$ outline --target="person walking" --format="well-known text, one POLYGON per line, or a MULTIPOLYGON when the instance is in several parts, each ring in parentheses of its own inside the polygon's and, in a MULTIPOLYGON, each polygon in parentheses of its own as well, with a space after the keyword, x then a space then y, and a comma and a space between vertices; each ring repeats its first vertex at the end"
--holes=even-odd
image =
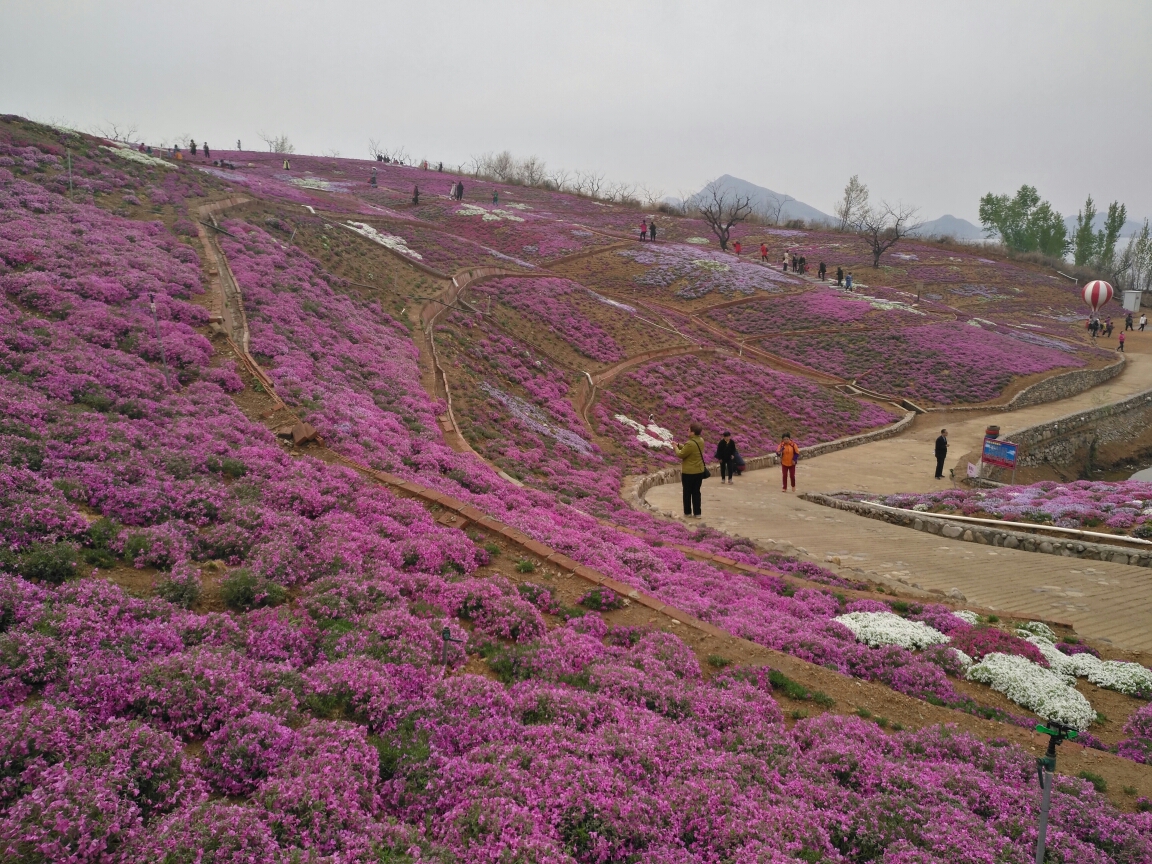
POLYGON ((1126 353, 1125 350, 1125 334, 1123 330, 1118 336, 1118 345, 1116 350, 1122 353, 1126 353))
POLYGON ((793 254, 791 258, 791 262, 792 272, 798 272, 798 262, 799 260, 797 255, 793 254))
POLYGON ((737 450, 736 445, 729 431, 725 431, 715 451, 715 458, 719 461, 721 474, 721 484, 727 482, 730 486, 733 481, 733 475, 737 450))
POLYGON ((836 283, 838 287, 842 287, 843 284, 844 274, 843 268, 838 266, 836 273, 836 283))
POLYGON ((767 247, 766 243, 760 243, 760 250, 761 258, 762 262, 767 263, 768 261, 768 254, 767 247))
POLYGON ((826 277, 827 269, 825 262, 821 261, 819 264, 818 271, 819 278, 821 282, 825 281, 826 277))
POLYGON ((464 193, 464 185, 462 181, 457 181, 457 200, 462 200, 464 193))
POLYGON ((498 190, 494 188, 492 202, 494 206, 498 205, 499 199, 498 190))
POLYGON ((377 186, 377 169, 374 167, 370 176, 369 185, 374 188, 378 187, 377 186))
POLYGON ((788 265, 789 257, 787 251, 785 251, 783 255, 782 266, 782 271, 786 273, 788 269, 788 265))
POLYGON ((197 144, 193 138, 190 142, 190 155, 194 156, 197 155, 197 144))
POLYGON ((211 159, 209 146, 205 141, 202 146, 203 152, 205 159, 211 159))
POLYGON ((283 170, 287 171, 290 170, 290 162, 288 159, 284 159, 283 162, 283 170))
POLYGON ((736 256, 741 256, 742 246, 740 241, 736 241, 734 244, 734 251, 736 256))
POLYGON ((936 460, 935 479, 943 479, 943 471, 948 449, 947 430, 942 428, 940 434, 935 442, 935 454, 936 460))
POLYGON ((799 259, 799 266, 801 274, 807 273, 807 264, 805 256, 801 255, 799 259))
POLYGON ((1146 314, 1142 314, 1139 320, 1139 331, 1143 332, 1147 323, 1147 318, 1146 314))
POLYGON ((640 227, 640 242, 644 242, 647 238, 647 222, 643 218, 640 227))
POLYGON ((412 200, 413 205, 419 205, 419 189, 417 184, 414 189, 412 200))
POLYGON ((846 290, 851 291, 853 282, 853 277, 851 272, 848 272, 846 276, 846 290))
POLYGON ((694 421, 690 426, 690 436, 683 446, 672 443, 676 454, 681 460, 681 475, 684 513, 686 517, 701 518, 701 484, 708 475, 703 457, 702 425, 694 421))
POLYGON ((1125 320, 1125 330, 1134 330, 1133 323, 1133 315, 1130 310, 1126 315, 1125 320))
POLYGON ((655 242, 657 233, 657 227, 655 222, 653 218, 649 223, 649 228, 650 242, 655 242))
POLYGON ((1113 330, 1113 323, 1110 317, 1106 319, 1104 331, 1104 335, 1106 338, 1110 338, 1112 334, 1113 330))
POLYGON ((241 140, 237 139, 236 146, 236 150, 238 151, 242 151, 241 140))
POLYGON ((791 438, 789 432, 785 431, 776 452, 779 458, 782 471, 782 491, 787 492, 789 478, 791 478, 792 488, 795 492, 796 481, 795 476, 796 466, 800 455, 799 448, 791 438))

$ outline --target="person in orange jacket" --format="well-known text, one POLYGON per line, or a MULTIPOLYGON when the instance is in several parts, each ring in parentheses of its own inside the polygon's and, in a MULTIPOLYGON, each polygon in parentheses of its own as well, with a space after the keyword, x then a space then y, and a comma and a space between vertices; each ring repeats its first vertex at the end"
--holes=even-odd
POLYGON ((799 448, 791 438, 788 431, 783 433, 781 442, 776 451, 779 457, 782 470, 783 491, 788 492, 788 481, 790 476, 793 491, 795 491, 796 480, 795 469, 800 456, 799 448))
POLYGON ((768 252, 767 245, 763 242, 760 246, 761 261, 767 263, 768 261, 768 252))

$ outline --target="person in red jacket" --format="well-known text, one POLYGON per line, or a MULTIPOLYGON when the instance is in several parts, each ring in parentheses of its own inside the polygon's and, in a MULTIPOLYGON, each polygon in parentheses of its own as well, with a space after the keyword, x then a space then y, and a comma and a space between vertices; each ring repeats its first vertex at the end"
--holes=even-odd
POLYGON ((786 431, 783 434, 781 442, 776 451, 779 457, 782 470, 783 491, 788 492, 788 481, 790 476, 793 491, 795 491, 795 469, 800 455, 798 445, 790 438, 790 433, 786 431))
POLYGON ((738 257, 741 253, 742 246, 740 242, 736 241, 734 244, 734 252, 738 257))
POLYGON ((647 239, 648 229, 646 220, 642 220, 640 227, 640 241, 643 242, 647 239))
POLYGON ((766 244, 762 243, 760 246, 761 261, 767 263, 768 261, 768 252, 766 244))

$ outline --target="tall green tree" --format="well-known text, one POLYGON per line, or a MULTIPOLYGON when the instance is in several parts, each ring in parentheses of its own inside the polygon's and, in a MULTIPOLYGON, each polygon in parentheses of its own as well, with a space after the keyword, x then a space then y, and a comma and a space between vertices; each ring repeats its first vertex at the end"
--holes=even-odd
POLYGON ((1109 205, 1103 231, 1098 232, 1098 241, 1097 246, 1100 266, 1109 270, 1114 262, 1116 246, 1120 233, 1126 220, 1126 206, 1115 201, 1109 205))
POLYGON ((1097 213, 1093 198, 1089 194, 1083 209, 1078 212, 1074 240, 1074 260, 1076 265, 1085 266, 1096 258, 1096 235, 1092 224, 1097 213))
POLYGON ((1062 257, 1069 245, 1066 227, 1060 214, 1052 208, 1049 202, 1041 200, 1035 187, 1023 185, 1014 196, 987 194, 980 199, 979 217, 989 237, 998 236, 1003 244, 1011 249, 1024 252, 1039 251, 1054 257, 1062 257))

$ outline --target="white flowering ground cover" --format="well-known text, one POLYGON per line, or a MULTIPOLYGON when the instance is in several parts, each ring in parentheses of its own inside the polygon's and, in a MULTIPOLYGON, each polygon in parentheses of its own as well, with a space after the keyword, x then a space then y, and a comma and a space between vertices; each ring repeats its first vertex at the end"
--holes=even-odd
POLYGON ((834 619, 852 631, 857 640, 873 647, 879 647, 887 645, 897 645, 910 650, 926 648, 933 645, 946 643, 950 640, 945 634, 923 623, 905 619, 894 613, 886 612, 850 612, 834 619))
POLYGON ((502 220, 516 222, 525 222, 523 218, 507 210, 496 208, 497 209, 487 210, 474 204, 466 204, 454 211, 455 215, 468 217, 469 216, 481 216, 484 221, 498 221, 502 220))
POLYGON ((691 244, 702 245, 706 245, 710 242, 707 238, 699 237, 688 237, 685 242, 691 244))
POLYGON ((1066 723, 1084 732, 1096 718, 1096 713, 1087 699, 1067 683, 1067 679, 1059 673, 1046 669, 1022 657, 991 652, 966 672, 966 678, 989 686, 1017 704, 1030 710, 1047 720, 1066 723))
MULTIPOLYGON (((1051 641, 1039 635, 1029 633, 1024 637, 1039 649, 1049 663, 1052 670, 1073 680, 1078 677, 1085 677, 1089 682, 1105 689, 1111 689, 1129 696, 1145 698, 1152 692, 1152 671, 1137 663, 1113 660, 1102 660, 1086 652, 1069 656, 1059 651, 1051 641)), ((1019 635, 1024 635, 1028 631, 1018 630, 1019 635)))
POLYGON ((654 423, 650 423, 646 426, 622 414, 616 414, 614 419, 637 432, 636 439, 645 446, 654 449, 667 448, 671 449, 674 436, 671 431, 654 423))
POLYGON ((365 223, 348 221, 345 225, 356 233, 404 255, 421 261, 424 257, 407 246, 405 239, 399 236, 381 233, 372 226, 365 223))
POLYGON ((151 167, 161 167, 173 170, 176 166, 164 160, 139 151, 128 145, 122 145, 118 144, 113 147, 107 147, 101 146, 101 148, 123 158, 151 167))
POLYGON ((959 610, 951 613, 969 625, 976 625, 979 621, 979 615, 975 612, 968 610, 959 610))

